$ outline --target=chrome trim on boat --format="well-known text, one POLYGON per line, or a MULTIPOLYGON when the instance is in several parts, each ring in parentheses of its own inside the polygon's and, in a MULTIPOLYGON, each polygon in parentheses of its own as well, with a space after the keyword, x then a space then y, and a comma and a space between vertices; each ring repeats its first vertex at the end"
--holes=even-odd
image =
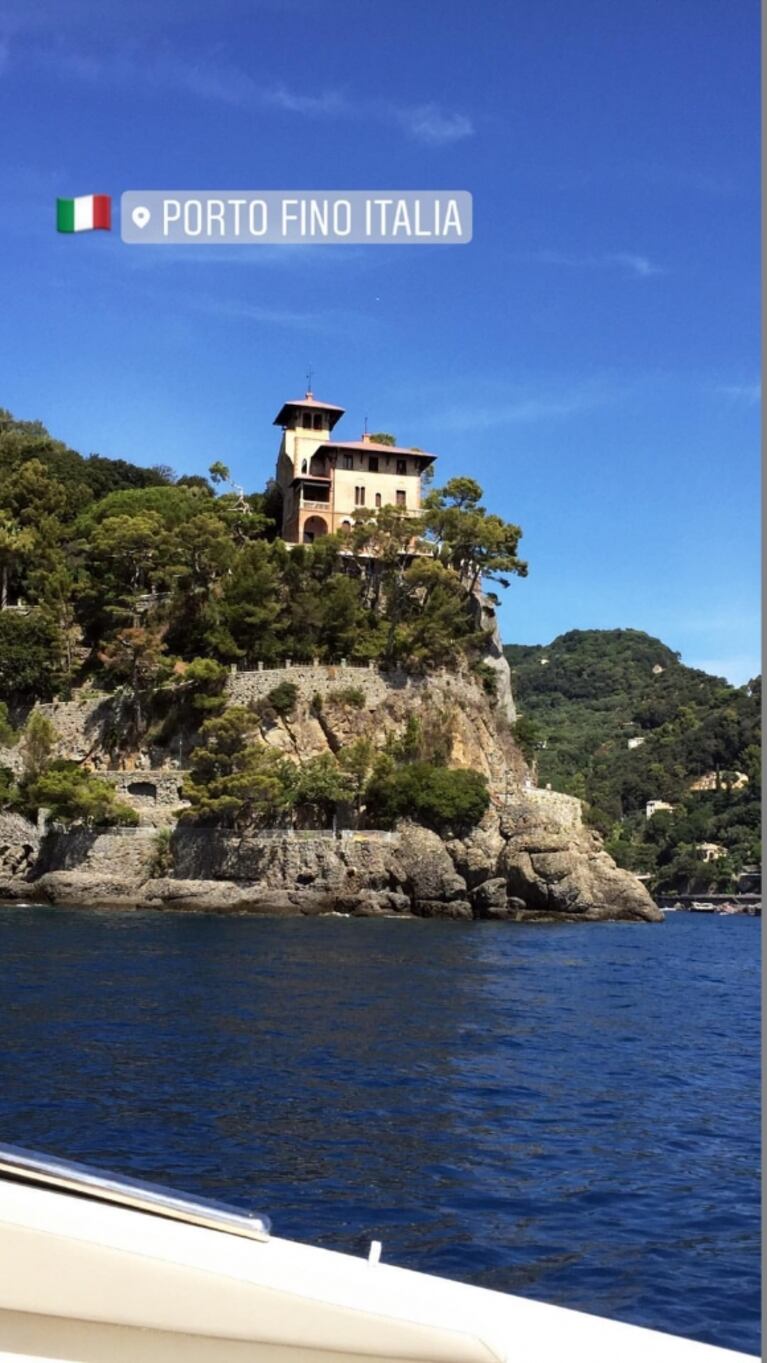
POLYGON ((226 1204, 178 1192, 165 1187, 102 1171, 87 1165, 72 1162, 15 1146, 0 1145, 0 1176, 28 1184, 57 1188, 75 1195, 132 1209, 169 1219, 262 1241, 268 1241, 272 1224, 267 1216, 242 1210, 226 1204))

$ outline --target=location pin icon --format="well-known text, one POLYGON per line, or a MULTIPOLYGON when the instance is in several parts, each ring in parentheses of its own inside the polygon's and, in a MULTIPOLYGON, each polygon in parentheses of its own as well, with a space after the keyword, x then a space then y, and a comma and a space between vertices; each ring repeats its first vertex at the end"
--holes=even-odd
POLYGON ((140 229, 145 228, 149 222, 151 217, 150 210, 143 206, 138 206, 132 210, 131 218, 134 224, 140 229))

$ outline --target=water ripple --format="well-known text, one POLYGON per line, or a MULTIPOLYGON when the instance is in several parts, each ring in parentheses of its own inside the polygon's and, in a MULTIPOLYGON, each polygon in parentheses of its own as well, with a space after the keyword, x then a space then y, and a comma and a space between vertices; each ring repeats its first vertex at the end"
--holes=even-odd
POLYGON ((662 925, 520 925, 328 920, 281 920, 0 908, 3 1014, 0 1137, 269 1211, 280 1234, 358 1253, 380 1238, 389 1261, 758 1353, 758 921, 676 915, 662 925))

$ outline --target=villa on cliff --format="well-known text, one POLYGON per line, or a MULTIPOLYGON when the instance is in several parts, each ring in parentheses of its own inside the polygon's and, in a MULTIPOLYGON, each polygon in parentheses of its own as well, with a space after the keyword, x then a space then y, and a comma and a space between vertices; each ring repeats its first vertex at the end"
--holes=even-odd
POLYGON ((284 402, 273 423, 284 430, 277 459, 276 481, 283 495, 282 538, 289 544, 310 543, 322 536, 352 526, 355 509, 377 510, 386 505, 398 506, 414 516, 421 508, 421 477, 434 462, 435 456, 413 447, 403 447, 375 441, 366 433, 357 441, 337 441, 332 431, 345 413, 343 407, 319 401, 309 389, 302 398, 284 402))

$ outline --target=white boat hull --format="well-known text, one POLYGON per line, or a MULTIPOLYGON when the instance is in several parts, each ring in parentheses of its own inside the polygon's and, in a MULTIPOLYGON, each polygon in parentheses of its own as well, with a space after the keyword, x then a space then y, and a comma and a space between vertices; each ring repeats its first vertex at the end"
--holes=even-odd
POLYGON ((0 1358, 75 1363, 308 1363, 546 1363, 736 1363, 748 1356, 629 1325, 276 1238, 260 1241, 42 1187, 0 1180, 0 1358))

